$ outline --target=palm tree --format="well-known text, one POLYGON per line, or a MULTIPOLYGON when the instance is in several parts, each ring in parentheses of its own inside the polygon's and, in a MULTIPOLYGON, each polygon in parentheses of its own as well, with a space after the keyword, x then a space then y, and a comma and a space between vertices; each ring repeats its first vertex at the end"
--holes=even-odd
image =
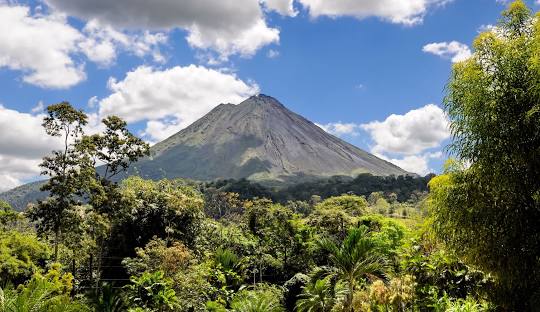
POLYGON ((352 302, 354 292, 359 281, 368 279, 384 275, 386 268, 386 259, 380 255, 376 253, 375 248, 376 247, 373 241, 368 235, 368 231, 367 227, 362 227, 351 229, 346 237, 339 247, 331 240, 325 237, 317 242, 320 248, 328 253, 329 257, 330 266, 323 268, 327 275, 333 275, 347 285, 347 292, 345 297, 344 306, 344 311, 352 311, 352 302))
POLYGON ((237 312, 284 312, 285 310, 281 304, 279 298, 275 297, 277 295, 270 292, 260 291, 249 291, 242 293, 234 300, 231 305, 232 311, 237 312))
POLYGON ((310 283, 304 287, 303 291, 298 300, 296 304, 296 311, 301 312, 330 312, 335 303, 334 288, 333 284, 329 278, 324 278, 322 279, 317 279, 314 283, 310 283))

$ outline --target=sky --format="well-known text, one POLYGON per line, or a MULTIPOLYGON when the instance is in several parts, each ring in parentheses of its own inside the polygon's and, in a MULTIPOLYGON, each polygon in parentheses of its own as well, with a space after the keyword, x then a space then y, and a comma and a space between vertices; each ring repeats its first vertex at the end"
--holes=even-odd
MULTIPOLYGON (((0 192, 39 178, 39 164, 42 157, 58 146, 58 140, 46 136, 41 126, 46 105, 67 101, 89 115, 88 133, 99 131, 101 118, 113 114, 124 118, 133 132, 150 143, 159 142, 190 124, 221 103, 239 103, 249 96, 260 93, 275 97, 291 110, 311 120, 325 130, 365 150, 418 174, 439 173, 448 156, 445 148, 451 137, 442 103, 453 63, 467 59, 474 52, 471 45, 477 35, 496 23, 507 3, 502 0, 162 0, 44 0, 26 1, 0 0, 0 192)), ((527 2, 533 10, 539 10, 539 5, 532 0, 527 2)))

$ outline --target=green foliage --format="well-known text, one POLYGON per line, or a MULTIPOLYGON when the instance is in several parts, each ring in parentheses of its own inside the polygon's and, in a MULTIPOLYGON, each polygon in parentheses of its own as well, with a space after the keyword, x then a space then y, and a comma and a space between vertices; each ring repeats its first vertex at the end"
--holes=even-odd
POLYGON ((131 284, 126 286, 127 293, 129 302, 131 303, 133 308, 147 309, 151 311, 175 311, 175 307, 177 306, 177 299, 175 291, 172 288, 172 280, 165 277, 163 272, 158 271, 153 273, 145 272, 140 277, 131 276, 131 284))
POLYGON ((352 311, 352 301, 354 292, 358 285, 375 276, 383 276, 387 268, 387 262, 383 255, 379 255, 376 251, 376 246, 373 240, 369 236, 368 229, 365 227, 355 228, 350 230, 347 236, 339 246, 334 243, 331 239, 325 238, 321 239, 318 243, 322 249, 328 253, 329 267, 323 268, 326 274, 330 276, 333 275, 347 285, 347 292, 344 304, 345 311, 352 311))
POLYGON ((215 252, 213 261, 214 269, 213 275, 219 287, 220 287, 224 290, 230 290, 237 291, 244 279, 244 272, 243 265, 237 255, 233 251, 226 249, 224 250, 220 248, 215 252))
POLYGON ((174 283, 174 288, 177 294, 178 300, 179 311, 206 311, 205 308, 206 303, 210 300, 217 300, 224 296, 224 292, 220 289, 210 283, 212 279, 212 269, 209 263, 203 263, 192 265, 186 270, 177 272, 173 277, 174 283))
POLYGON ((93 306, 96 311, 103 312, 118 312, 125 311, 126 307, 123 301, 121 292, 113 287, 113 284, 105 283, 94 295, 93 302, 93 306))
POLYGON ((287 280, 297 272, 305 269, 309 262, 310 249, 308 243, 310 236, 309 231, 296 218, 291 210, 279 204, 273 204, 270 200, 264 199, 257 199, 245 202, 245 209, 244 220, 249 230, 258 240, 252 264, 256 266, 261 278, 264 270, 276 280, 287 280), (262 252, 265 256, 261 257, 262 252))
POLYGON ((445 101, 454 140, 450 149, 459 160, 469 163, 470 167, 462 170, 450 171, 430 182, 430 203, 434 219, 433 228, 452 250, 468 262, 494 275, 501 287, 500 291, 492 293, 505 308, 515 310, 529 310, 540 297, 540 264, 538 257, 540 250, 540 146, 540 20, 533 16, 522 0, 518 0, 511 4, 495 29, 479 35, 474 43, 475 53, 470 59, 454 66, 445 101))
POLYGON ((328 198, 315 206, 315 209, 320 210, 329 210, 338 209, 343 210, 353 216, 363 215, 368 204, 365 198, 361 196, 349 195, 342 195, 340 196, 332 197, 328 198))
POLYGON ((231 192, 239 194, 240 199, 245 200, 256 198, 268 198, 283 204, 290 200, 311 202, 313 196, 324 199, 335 196, 339 196, 350 192, 357 195, 367 197, 374 192, 380 192, 384 194, 394 194, 399 202, 404 202, 420 193, 428 191, 427 184, 433 175, 428 175, 425 177, 401 176, 374 176, 370 174, 360 174, 355 178, 339 176, 318 179, 313 181, 281 185, 277 188, 262 185, 258 183, 249 181, 245 179, 237 180, 230 179, 205 183, 204 189, 216 189, 222 192, 231 192))
POLYGON ((35 274, 27 283, 19 285, 16 289, 0 289, 0 312, 60 312, 64 311, 69 312, 77 312, 90 311, 90 309, 82 303, 72 300, 69 295, 71 290, 73 277, 68 273, 63 275, 59 270, 59 265, 55 264, 45 275, 35 274))
POLYGON ((192 259, 191 252, 180 242, 173 242, 169 247, 164 240, 156 238, 147 243, 144 248, 136 248, 135 251, 138 257, 132 258, 127 258, 122 261, 122 263, 126 268, 129 275, 139 275, 146 271, 151 272, 162 271, 166 277, 171 277, 177 272, 187 269, 192 259))
POLYGON ((253 289, 246 289, 241 291, 236 295, 231 304, 232 311, 237 312, 283 312, 285 311, 281 303, 283 295, 281 290, 275 287, 262 284, 253 289))
POLYGON ((392 219, 383 217, 379 215, 362 216, 357 223, 366 226, 369 230, 370 239, 374 242, 376 252, 383 255, 388 259, 393 259, 397 257, 398 253, 403 245, 407 230, 404 226, 392 219))
POLYGON ((6 231, 9 228, 13 227, 13 226, 21 217, 21 215, 12 209, 12 208, 7 202, 0 200, 0 230, 6 231))
POLYGON ((225 217, 229 219, 233 218, 242 213, 243 209, 242 203, 237 193, 223 192, 219 191, 214 188, 206 189, 204 194, 205 200, 204 210, 206 215, 217 220, 225 217))
POLYGON ((0 286, 9 283, 19 283, 23 282, 40 270, 40 267, 51 255, 49 247, 38 239, 34 234, 28 233, 23 233, 16 231, 9 231, 7 232, 0 232, 0 286))
POLYGON ((175 238, 191 246, 198 232, 202 216, 203 201, 201 194, 191 187, 186 185, 180 180, 162 180, 157 182, 136 177, 130 177, 122 182, 121 186, 122 202, 123 207, 119 207, 117 218, 121 226, 128 226, 138 235, 144 233, 145 237, 175 238))
POLYGON ((367 288, 354 294, 353 303, 354 311, 385 311, 389 312, 410 311, 414 309, 415 285, 414 278, 408 275, 405 275, 401 277, 394 277, 387 283, 381 280, 377 280, 367 288))
POLYGON ((330 312, 336 303, 336 301, 334 285, 330 278, 324 278, 322 279, 318 279, 304 287, 302 293, 299 297, 296 303, 296 311, 301 312, 330 312))
POLYGON ((357 196, 345 195, 335 198, 330 198, 315 205, 314 211, 308 218, 309 225, 315 228, 319 235, 331 237, 337 240, 341 240, 346 236, 348 229, 354 225, 355 218, 349 213, 351 212, 359 215, 364 212, 365 205, 365 199, 357 196))
POLYGON ((404 272, 414 277, 417 284, 416 289, 416 303, 419 307, 426 308, 447 297, 459 299, 464 299, 469 296, 480 298, 491 291, 492 280, 482 272, 468 266, 461 261, 452 253, 443 249, 435 243, 424 233, 420 238, 413 239, 410 244, 404 251, 402 255, 402 268, 404 272))
MULTIPOLYGON (((180 180, 164 180, 158 181, 144 180, 138 177, 131 177, 121 182, 119 192, 121 200, 112 216, 111 234, 107 242, 106 253, 113 260, 104 264, 108 266, 119 266, 121 261, 116 259, 133 255, 134 248, 145 246, 152 238, 162 239, 168 242, 178 241, 189 247, 194 247, 196 240, 200 233, 203 216, 203 200, 201 194, 191 187, 186 185, 180 180)), ((118 270, 103 271, 108 278, 115 278, 124 277, 118 270)))
POLYGON ((206 310, 210 312, 227 312, 227 310, 221 303, 214 301, 210 301, 206 303, 206 310))
POLYGON ((52 155, 44 157, 40 167, 42 167, 42 175, 49 175, 49 179, 42 187, 42 191, 49 191, 49 198, 45 201, 40 201, 28 211, 28 215, 33 221, 37 221, 38 230, 43 233, 54 233, 54 256, 57 260, 58 250, 58 245, 61 239, 61 233, 73 225, 77 218, 73 210, 78 203, 78 198, 84 188, 82 173, 88 164, 84 162, 80 152, 76 147, 83 134, 83 128, 87 123, 87 117, 82 111, 74 109, 67 101, 59 104, 52 105, 47 108, 47 115, 44 119, 43 126, 48 135, 61 138, 63 143, 62 150, 53 151, 52 155))

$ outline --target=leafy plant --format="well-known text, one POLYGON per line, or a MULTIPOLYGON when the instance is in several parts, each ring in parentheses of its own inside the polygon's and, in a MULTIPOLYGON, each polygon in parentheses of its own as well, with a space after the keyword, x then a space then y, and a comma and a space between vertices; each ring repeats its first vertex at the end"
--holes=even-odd
POLYGON ((124 287, 126 288, 128 295, 128 300, 133 304, 135 308, 149 309, 159 311, 174 311, 177 304, 177 299, 175 291, 172 288, 172 280, 165 278, 164 273, 160 271, 151 273, 149 272, 144 272, 140 277, 131 277, 131 284, 124 287))
POLYGON ((237 294, 231 304, 232 311, 237 312, 283 312, 285 311, 281 303, 282 296, 282 292, 278 289, 274 287, 262 285, 257 286, 259 287, 249 290, 245 289, 237 294))
POLYGON ((353 295, 356 288, 360 283, 376 276, 383 276, 387 268, 387 260, 376 252, 376 245, 373 240, 369 237, 368 229, 365 227, 351 229, 343 242, 338 246, 331 240, 327 238, 323 238, 318 242, 321 248, 329 253, 329 266, 322 269, 325 275, 333 275, 339 280, 343 281, 347 286, 347 292, 344 303, 345 311, 352 311, 352 305, 353 295))

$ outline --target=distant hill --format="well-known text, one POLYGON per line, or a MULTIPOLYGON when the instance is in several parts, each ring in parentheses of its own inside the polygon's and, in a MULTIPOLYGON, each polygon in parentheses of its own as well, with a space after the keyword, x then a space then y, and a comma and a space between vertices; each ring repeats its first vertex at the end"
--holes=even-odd
MULTIPOLYGON (((210 181, 218 179, 246 179, 267 184, 288 184, 315 180, 332 176, 356 176, 363 173, 368 173, 375 176, 406 175, 412 174, 391 163, 381 159, 326 132, 310 121, 291 111, 274 98, 264 95, 258 95, 249 98, 238 105, 230 104, 221 104, 188 127, 152 147, 150 156, 132 165, 124 176, 136 174, 148 179, 175 178, 185 178, 202 181, 210 181)), ((18 209, 23 209, 27 203, 45 197, 44 193, 39 191, 40 182, 34 182, 14 189, 0 195, 0 199, 6 200, 18 209)))
POLYGON ((43 185, 44 181, 38 181, 22 185, 3 193, 0 193, 0 199, 7 202, 15 209, 21 211, 25 209, 28 203, 34 202, 47 196, 47 192, 40 191, 41 186, 43 185))

